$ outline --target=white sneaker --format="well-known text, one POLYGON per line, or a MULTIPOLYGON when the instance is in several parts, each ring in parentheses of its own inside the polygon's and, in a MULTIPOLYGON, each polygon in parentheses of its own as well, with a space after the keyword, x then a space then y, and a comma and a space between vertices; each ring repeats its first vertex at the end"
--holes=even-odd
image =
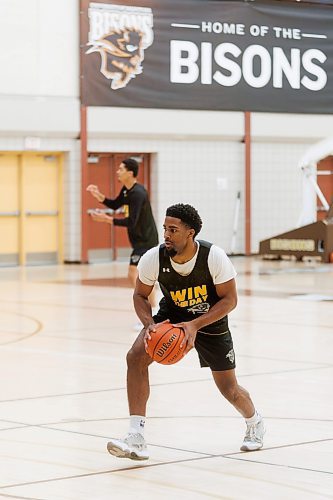
POLYGON ((107 449, 109 453, 117 457, 122 458, 128 458, 134 460, 145 460, 149 459, 148 450, 143 436, 139 433, 135 434, 129 433, 122 440, 114 439, 110 440, 107 444, 107 449))
POLYGON ((263 419, 261 419, 255 424, 247 424, 247 428, 243 443, 241 447, 241 451, 253 451, 261 449, 263 446, 263 437, 265 433, 265 429, 263 419))

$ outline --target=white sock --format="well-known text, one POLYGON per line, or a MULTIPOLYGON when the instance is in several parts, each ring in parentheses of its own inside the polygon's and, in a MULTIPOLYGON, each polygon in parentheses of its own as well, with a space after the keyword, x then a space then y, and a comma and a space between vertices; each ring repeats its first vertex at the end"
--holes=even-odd
POLYGON ((247 424, 257 424, 262 418, 260 414, 255 410, 255 411, 254 415, 250 418, 246 419, 245 420, 247 424))
POLYGON ((130 417, 130 426, 129 433, 137 434, 138 433, 144 436, 145 417, 146 416, 132 415, 130 417))

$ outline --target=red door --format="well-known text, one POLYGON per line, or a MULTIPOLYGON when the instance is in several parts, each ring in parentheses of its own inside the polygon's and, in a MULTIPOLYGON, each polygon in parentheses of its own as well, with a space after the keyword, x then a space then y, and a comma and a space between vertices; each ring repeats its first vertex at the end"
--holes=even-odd
MULTIPOLYGON (((329 156, 321 161, 317 164, 317 183, 329 205, 333 202, 333 156, 329 156)), ((318 197, 317 198, 317 220, 323 220, 327 215, 327 213, 318 197)))
MULTIPOLYGON (((89 238, 89 250, 88 252, 89 260, 108 260, 112 257, 112 253, 109 256, 108 253, 112 252, 112 232, 110 225, 94 222, 89 218, 88 232, 89 238), (109 251, 102 251, 107 249, 109 251)), ((110 175, 111 171, 110 166, 110 157, 105 155, 89 155, 88 160, 88 171, 89 179, 88 184, 93 184, 97 185, 102 193, 108 193, 110 189, 110 175)), ((89 201, 89 211, 97 208, 102 209, 106 208, 88 193, 87 194, 89 201)))
MULTIPOLYGON (((89 184, 96 184, 99 188, 101 192, 110 198, 115 198, 121 190, 122 186, 119 182, 116 173, 120 164, 125 158, 132 157, 138 160, 139 165, 138 182, 144 185, 149 193, 149 154, 131 153, 89 153, 88 170, 89 184)), ((131 253, 131 246, 127 234, 127 229, 122 227, 117 227, 95 222, 90 219, 88 227, 88 258, 89 262, 105 260, 115 260, 122 257, 126 258, 131 253)), ((121 208, 114 213, 95 200, 87 193, 89 197, 89 208, 99 208, 104 209, 115 217, 119 218, 124 217, 124 210, 121 208)))

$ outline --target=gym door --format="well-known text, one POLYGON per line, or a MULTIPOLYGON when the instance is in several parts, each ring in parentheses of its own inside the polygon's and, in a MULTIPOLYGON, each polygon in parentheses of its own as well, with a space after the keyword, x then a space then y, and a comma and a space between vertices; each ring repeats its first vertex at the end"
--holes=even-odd
MULTIPOLYGON (((117 176, 117 171, 120 164, 123 160, 129 157, 135 158, 139 164, 138 182, 144 185, 149 193, 149 154, 129 153, 90 153, 88 159, 88 184, 94 184, 98 186, 101 192, 109 198, 115 198, 121 190, 122 186, 119 182, 117 176)), ((119 258, 128 258, 131 252, 131 246, 127 234, 126 228, 113 226, 107 224, 94 222, 89 217, 88 228, 88 261, 93 262, 115 260, 119 258)), ((97 202, 88 193, 89 199, 89 208, 88 213, 93 209, 98 208, 103 210, 116 218, 123 218, 125 215, 123 207, 114 211, 97 202)))
POLYGON ((54 264, 62 261, 61 251, 62 247, 62 220, 60 207, 61 205, 61 185, 60 160, 58 156, 50 154, 36 154, 32 155, 24 155, 22 166, 22 197, 24 210, 23 213, 24 220, 23 229, 23 240, 25 259, 25 263, 29 265, 39 265, 54 264))
POLYGON ((0 243, 0 265, 5 266, 18 265, 20 261, 20 218, 19 177, 20 159, 18 155, 0 154, 0 232, 1 236, 0 243))
POLYGON ((2 236, 0 240, 0 265, 41 265, 57 263, 63 261, 62 250, 62 214, 60 208, 62 204, 61 188, 62 184, 61 175, 61 156, 43 153, 37 154, 24 153, 20 154, 6 154, 0 155, 0 230, 2 236))

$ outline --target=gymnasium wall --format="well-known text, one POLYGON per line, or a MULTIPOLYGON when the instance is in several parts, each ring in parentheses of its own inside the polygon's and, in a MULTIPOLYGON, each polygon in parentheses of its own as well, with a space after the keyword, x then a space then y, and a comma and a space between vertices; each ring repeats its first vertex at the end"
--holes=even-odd
MULTIPOLYGON (((66 261, 80 260, 81 244, 81 210, 79 68, 79 1, 72 0, 2 0, 0 7, 0 63, 3 70, 0 82, 0 151, 23 151, 27 149, 27 137, 39 137, 39 151, 59 151, 64 153, 64 253, 66 261)), ((235 204, 237 191, 241 190, 242 200, 235 252, 244 253, 244 115, 237 112, 189 111, 118 108, 89 108, 88 113, 89 150, 94 151, 138 151, 152 153, 152 201, 160 232, 166 206, 179 201, 191 203, 199 209, 205 223, 201 236, 214 241, 230 251, 235 204)), ((297 161, 309 145, 330 134, 333 129, 333 116, 252 113, 252 251, 257 253, 259 240, 294 227, 301 211, 302 178, 297 169, 297 161)))
MULTIPOLYGON (((243 179, 242 171, 243 157, 243 144, 230 141, 170 140, 150 140, 129 138, 125 139, 116 138, 111 140, 95 139, 89 140, 89 148, 95 152, 111 150, 118 151, 128 151, 153 152, 151 174, 151 201, 160 236, 162 238, 162 228, 166 209, 169 205, 180 202, 189 203, 197 208, 204 222, 204 226, 200 236, 204 239, 212 240, 228 250, 232 235, 232 227, 237 191, 242 189, 243 179)), ((241 212, 239 232, 237 242, 238 251, 241 252, 244 246, 244 208, 241 212)))
MULTIPOLYGON (((153 195, 153 203, 157 218, 167 205, 186 196, 196 201, 196 193, 201 193, 196 206, 204 205, 202 213, 211 220, 207 237, 215 236, 215 241, 230 252, 230 247, 237 190, 241 190, 241 206, 235 253, 245 253, 244 228, 244 117, 242 113, 224 112, 131 109, 93 107, 88 109, 89 137, 89 148, 94 151, 125 151, 134 150, 154 153, 152 177, 155 181, 153 195), (217 215, 223 223, 223 230, 213 230, 217 215)), ((296 164, 308 146, 326 136, 333 127, 333 116, 252 113, 252 221, 251 228, 252 242, 251 251, 257 253, 260 240, 296 227, 302 207, 302 175, 296 164)))

